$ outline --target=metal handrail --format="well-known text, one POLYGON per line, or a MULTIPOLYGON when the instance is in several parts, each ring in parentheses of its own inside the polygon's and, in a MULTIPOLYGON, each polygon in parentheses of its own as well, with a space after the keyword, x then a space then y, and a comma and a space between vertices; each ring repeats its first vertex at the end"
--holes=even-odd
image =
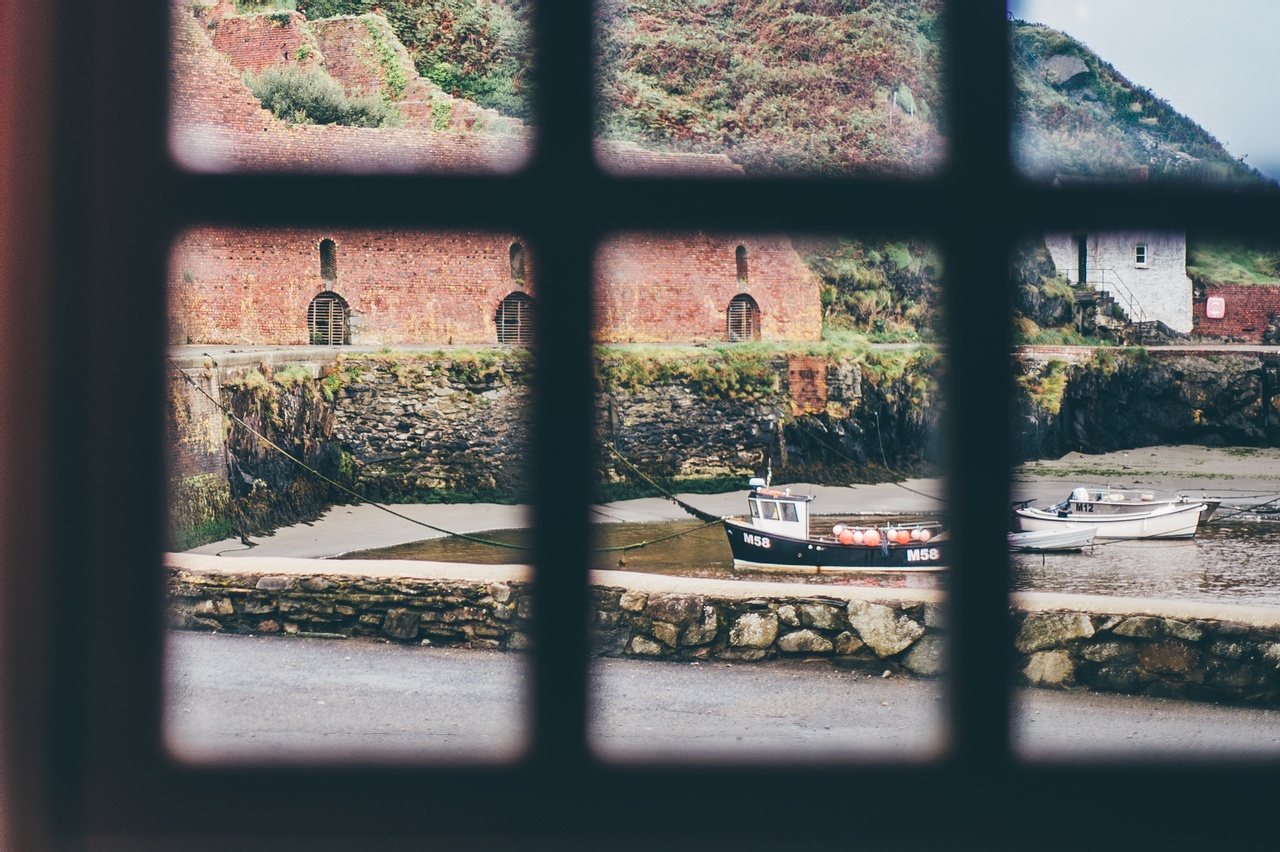
POLYGON ((1100 268, 1090 266, 1087 270, 1090 278, 1083 282, 1079 281, 1078 268, 1062 268, 1060 272, 1075 272, 1077 284, 1083 284, 1120 300, 1126 311, 1130 325, 1137 325, 1140 344, 1144 325, 1147 321, 1144 309, 1131 289, 1127 286, 1114 268, 1106 267, 1100 268), (1095 273, 1101 273, 1103 279, 1099 282, 1093 278, 1095 273), (1108 280, 1108 276, 1114 279, 1115 287, 1109 286, 1112 282, 1108 280))

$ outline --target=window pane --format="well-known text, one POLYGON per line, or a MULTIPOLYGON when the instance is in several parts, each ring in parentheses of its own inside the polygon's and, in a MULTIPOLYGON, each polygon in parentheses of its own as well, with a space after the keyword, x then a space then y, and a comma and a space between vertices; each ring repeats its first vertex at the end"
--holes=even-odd
POLYGON ((196 171, 507 172, 525 162, 531 137, 529 95, 531 59, 526 4, 471 4, 460 10, 448 4, 429 4, 400 0, 375 5, 359 0, 263 0, 256 2, 174 5, 172 15, 171 150, 182 166, 196 171))
POLYGON ((940 261, 928 245, 915 241, 702 233, 627 233, 605 240, 596 257, 596 314, 600 505, 596 507, 596 576, 592 592, 595 653, 590 738, 599 755, 621 761, 927 759, 944 747, 940 682, 948 541, 942 516, 937 385, 942 360, 934 345, 940 261), (736 299, 750 297, 750 313, 735 314, 736 299))
POLYGON ((505 234, 344 228, 251 229, 210 226, 184 231, 172 249, 170 267, 170 371, 167 418, 170 495, 170 622, 166 738, 175 755, 197 761, 255 761, 270 756, 308 761, 436 759, 487 761, 515 758, 525 744, 524 656, 530 620, 525 461, 529 440, 526 404, 531 373, 536 266, 522 239, 505 234))
POLYGON ((1267 35, 1275 28, 1277 9, 1234 0, 1216 5, 1213 21, 1170 12, 1166 4, 1148 0, 1086 5, 1039 0, 1010 0, 1014 98, 1013 154, 1016 166, 1029 179, 1067 185, 1084 180, 1153 183, 1198 183, 1261 187, 1280 178, 1280 151, 1274 143, 1275 104, 1255 98, 1240 79, 1267 79, 1280 69, 1267 35), (1233 34, 1230 38, 1215 37, 1214 28, 1233 34))
POLYGON ((940 2, 904 4, 796 3, 774 0, 746 3, 698 2, 637 3, 630 0, 602 0, 597 6, 600 115, 601 164, 619 174, 703 173, 716 176, 789 174, 918 176, 934 172, 943 157, 945 125, 942 115, 940 2), (703 155, 701 159, 671 157, 675 153, 703 155))
POLYGON ((1207 705, 1271 705, 1277 682, 1269 658, 1277 625, 1275 500, 1280 498, 1274 445, 1280 426, 1274 411, 1280 399, 1280 361, 1258 347, 1280 307, 1275 247, 1209 236, 1150 232, 1102 232, 1028 240, 1014 260, 1018 339, 1016 411, 1021 465, 1015 471, 1011 567, 1017 668, 1023 689, 1013 716, 1015 742, 1021 755, 1041 759, 1270 758, 1280 754, 1280 715, 1207 705), (1063 690, 1118 694, 1071 701, 1063 690))

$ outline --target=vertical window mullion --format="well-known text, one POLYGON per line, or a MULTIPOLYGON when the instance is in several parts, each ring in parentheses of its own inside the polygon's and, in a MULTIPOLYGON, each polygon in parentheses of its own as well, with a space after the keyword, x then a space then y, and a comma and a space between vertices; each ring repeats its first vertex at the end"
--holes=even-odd
POLYGON ((1009 154, 1010 122, 1008 24, 1004 0, 946 3, 946 76, 951 153, 940 202, 956 213, 952 226, 940 235, 945 254, 949 362, 946 381, 949 459, 948 502, 953 532, 955 565, 949 589, 953 643, 949 702, 955 760, 961 772, 979 768, 989 774, 1009 768, 1008 561, 1004 531, 1006 524, 1011 425, 1009 417, 1011 297, 1007 269, 1013 222, 1007 202, 1015 191, 1009 154), (982 216, 963 215, 983 198, 982 216))
POLYGON ((594 101, 592 3, 588 0, 561 0, 535 4, 533 18, 536 67, 535 114, 535 154, 529 171, 533 187, 528 233, 538 270, 539 309, 534 317, 535 368, 533 418, 534 567, 535 571, 532 749, 535 770, 554 777, 586 765, 587 659, 587 570, 593 437, 590 429, 592 404, 590 328, 592 259, 597 231, 594 184, 598 183, 591 142, 594 101))

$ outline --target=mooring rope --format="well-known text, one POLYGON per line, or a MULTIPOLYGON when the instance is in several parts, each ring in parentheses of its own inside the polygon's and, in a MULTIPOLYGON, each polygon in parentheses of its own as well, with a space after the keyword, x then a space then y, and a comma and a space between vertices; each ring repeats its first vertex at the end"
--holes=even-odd
MULTIPOLYGON (((179 368, 178 372, 181 377, 233 421, 266 445, 309 473, 352 497, 359 503, 365 503, 398 518, 445 535, 499 548, 523 551, 533 550, 529 546, 496 541, 465 533, 457 532, 416 519, 367 498, 350 488, 318 471, 272 441, 208 393, 185 372, 179 368)), ((632 544, 593 549, 597 553, 626 552, 700 531, 721 522, 721 518, 705 513, 674 497, 632 466, 624 457, 623 461, 648 483, 706 523, 696 528, 632 544)), ((606 445, 617 454, 617 449, 606 441, 606 445)), ((594 510, 607 517, 605 513, 594 510)))
POLYGON ((631 471, 652 487, 691 515, 710 524, 719 522, 723 519, 713 515, 697 508, 680 499, 646 475, 620 453, 614 444, 602 438, 602 443, 631 471))
POLYGON ((359 503, 365 503, 403 520, 446 535, 454 536, 478 543, 508 549, 527 551, 531 549, 527 546, 495 541, 464 533, 455 532, 411 517, 372 500, 367 499, 352 489, 318 471, 279 446, 249 424, 212 396, 183 371, 179 370, 179 375, 232 420, 261 441, 304 470, 352 497, 359 503))

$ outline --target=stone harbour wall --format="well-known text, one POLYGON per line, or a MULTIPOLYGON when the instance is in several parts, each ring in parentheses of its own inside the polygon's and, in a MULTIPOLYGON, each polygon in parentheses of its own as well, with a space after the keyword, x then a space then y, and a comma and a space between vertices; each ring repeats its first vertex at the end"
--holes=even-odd
MULTIPOLYGON (((1184 699, 1269 706, 1280 706, 1280 609, 1236 606, 1188 606, 1166 601, 1165 606, 1139 605, 1106 598, 1094 598, 1101 606, 1084 612, 1071 603, 1060 609, 1038 602, 1039 609, 1014 608, 1015 646, 1021 679, 1030 685, 1058 688, 1084 687, 1100 691, 1184 699)), ((1031 595, 1027 598, 1052 599, 1053 595, 1031 595)))
MULTIPOLYGON (((935 591, 846 586, 821 588, 791 584, 701 580, 596 571, 592 581, 592 646, 597 656, 688 661, 825 660, 837 666, 870 672, 932 677, 945 674, 946 623, 943 593, 935 591)), ((515 651, 529 648, 532 605, 527 567, 446 565, 440 563, 236 558, 172 554, 166 558, 171 628, 180 629, 378 639, 391 642, 515 651)), ((1280 706, 1280 609, 1022 593, 1012 598, 1010 627, 1018 683, 1037 687, 1099 691, 1261 706, 1280 706)))

